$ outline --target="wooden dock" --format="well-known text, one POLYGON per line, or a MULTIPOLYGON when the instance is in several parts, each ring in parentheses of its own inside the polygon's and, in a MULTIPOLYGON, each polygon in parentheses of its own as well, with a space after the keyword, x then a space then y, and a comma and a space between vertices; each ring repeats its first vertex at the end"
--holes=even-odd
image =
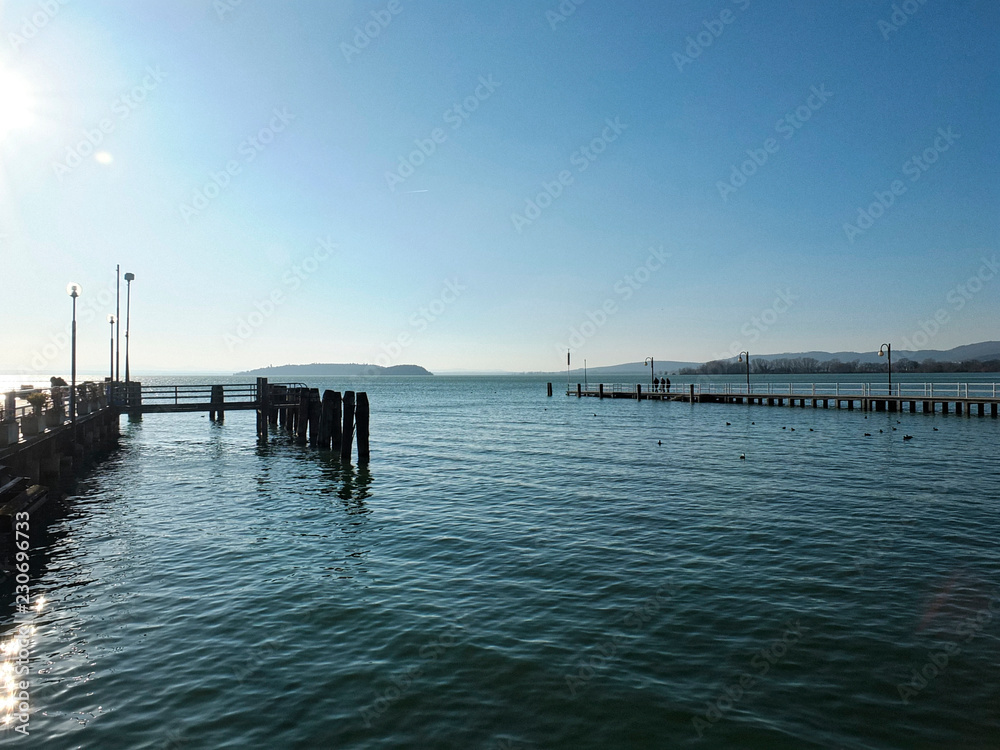
POLYGON ((949 413, 997 417, 1000 406, 1000 383, 915 384, 911 383, 894 383, 892 390, 867 383, 835 384, 812 383, 759 384, 747 389, 745 385, 729 383, 690 383, 672 387, 667 391, 641 385, 603 384, 569 387, 566 392, 568 396, 685 402, 690 403, 714 403, 843 409, 873 412, 949 413))

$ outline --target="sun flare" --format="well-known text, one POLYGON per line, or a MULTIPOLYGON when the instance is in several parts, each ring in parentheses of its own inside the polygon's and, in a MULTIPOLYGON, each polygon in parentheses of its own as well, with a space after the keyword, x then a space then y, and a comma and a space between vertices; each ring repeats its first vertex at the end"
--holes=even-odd
POLYGON ((11 71, 0 69, 0 138, 4 137, 13 130, 21 129, 30 125, 33 118, 32 114, 34 102, 30 89, 25 81, 19 76, 11 71))

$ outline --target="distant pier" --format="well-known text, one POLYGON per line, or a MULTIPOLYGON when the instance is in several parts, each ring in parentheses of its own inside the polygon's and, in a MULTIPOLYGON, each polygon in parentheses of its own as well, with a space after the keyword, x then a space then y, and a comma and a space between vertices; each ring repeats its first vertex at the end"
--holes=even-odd
MULTIPOLYGON (((672 387, 668 390, 641 385, 604 384, 568 386, 567 396, 704 403, 714 403, 844 409, 871 412, 949 413, 997 417, 1000 406, 1000 388, 997 383, 894 384, 892 390, 867 383, 819 383, 759 384, 750 388, 732 383, 692 383, 672 387)), ((551 382, 546 391, 552 396, 551 382)))

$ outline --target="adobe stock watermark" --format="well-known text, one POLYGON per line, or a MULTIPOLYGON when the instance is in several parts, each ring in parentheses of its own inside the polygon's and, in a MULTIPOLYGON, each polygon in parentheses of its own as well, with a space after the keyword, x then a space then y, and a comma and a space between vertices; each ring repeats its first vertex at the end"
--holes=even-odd
MULTIPOLYGON (((908 188, 900 178, 892 181, 886 190, 874 192, 875 201, 865 207, 858 207, 857 219, 853 223, 849 222, 844 223, 843 228, 849 242, 853 244, 856 237, 865 233, 894 205, 896 198, 906 193, 908 188)), ((950 149, 961 136, 953 131, 952 126, 945 128, 938 128, 936 136, 930 145, 920 154, 914 155, 902 164, 902 173, 909 177, 911 183, 918 181, 939 159, 942 154, 950 149)))
MULTIPOLYGON (((605 641, 589 649, 588 652, 597 652, 589 656, 583 655, 577 658, 577 672, 564 675, 570 698, 576 698, 579 691, 614 660, 628 652, 630 644, 625 634, 616 633, 605 641)), ((625 628, 637 632, 653 619, 677 592, 677 587, 670 583, 662 586, 642 603, 628 609, 622 617, 621 621, 625 628)))
MULTIPOLYGON (((397 186, 403 183, 439 149, 437 148, 448 140, 448 134, 442 127, 435 127, 425 139, 418 138, 413 141, 417 148, 405 156, 399 156, 396 170, 384 173, 389 190, 395 192, 397 186)), ((494 80, 491 73, 485 77, 479 76, 478 80, 479 84, 471 94, 445 111, 443 115, 444 123, 450 125, 452 132, 460 129, 478 107, 492 96, 502 83, 494 80)))
POLYGON ((588 311, 586 315, 587 319, 578 325, 570 328, 568 340, 565 344, 556 344, 555 349, 560 355, 567 350, 574 351, 578 350, 602 328, 620 309, 620 304, 627 301, 652 278, 653 274, 661 268, 672 255, 661 247, 650 247, 648 257, 630 272, 616 281, 612 287, 615 294, 607 297, 597 309, 588 311))
MULTIPOLYGON (((980 267, 963 282, 955 285, 946 293, 944 298, 954 313, 960 311, 1000 272, 1000 262, 995 252, 991 258, 982 257, 980 267)), ((945 307, 939 307, 932 316, 919 321, 917 330, 902 338, 902 349, 916 351, 925 347, 951 320, 952 313, 945 307)))
POLYGON ((717 360, 736 357, 743 351, 747 349, 749 344, 755 342, 779 320, 794 304, 800 297, 787 287, 784 291, 777 289, 775 298, 770 306, 764 309, 757 315, 752 316, 750 320, 741 327, 740 333, 745 339, 731 342, 728 351, 713 358, 717 360))
MULTIPOLYGON (((780 150, 780 144, 776 138, 771 137, 764 140, 761 148, 747 149, 746 154, 750 157, 739 165, 733 164, 729 179, 717 181, 716 186, 723 201, 728 202, 729 195, 735 192, 780 150)), ((787 113, 775 123, 774 130, 787 141, 793 137, 803 126, 833 95, 823 83, 810 88, 810 93, 802 104, 787 113)))
MULTIPOLYGON (((445 280, 442 290, 438 296, 428 304, 421 307, 409 317, 408 322, 414 333, 421 333, 444 314, 448 307, 455 303, 467 288, 456 279, 445 280)), ((414 343, 414 335, 404 329, 391 342, 381 344, 382 353, 375 358, 375 364, 381 367, 388 367, 401 355, 403 351, 414 343)))
POLYGON ((312 253, 294 264, 282 276, 281 285, 274 288, 266 297, 256 300, 253 304, 254 310, 238 318, 232 330, 225 333, 224 340, 230 352, 252 337, 265 323, 269 319, 275 315, 278 309, 286 300, 286 294, 295 291, 328 260, 339 246, 328 236, 316 240, 316 247, 312 253))
POLYGON ((895 3, 891 6, 892 12, 888 20, 879 20, 877 26, 885 41, 889 40, 891 34, 899 31, 901 27, 905 25, 913 15, 915 15, 928 0, 905 0, 899 4, 895 3))
MULTIPOLYGON (((35 376, 51 373, 55 360, 61 360, 60 365, 64 367, 69 358, 65 353, 71 345, 72 320, 60 330, 50 333, 46 342, 32 352, 28 366, 20 368, 20 376, 27 381, 35 376)), ((89 293, 82 294, 77 301, 78 309, 78 330, 86 325, 99 319, 103 321, 105 315, 114 309, 115 295, 114 287, 106 287, 95 294, 89 293)))
POLYGON ((345 42, 340 43, 340 50, 348 64, 375 40, 381 33, 403 9, 400 0, 390 0, 383 9, 370 11, 370 19, 363 24, 354 27, 353 45, 345 42))
MULTIPOLYGON (((726 27, 735 22, 737 16, 730 8, 724 8, 717 17, 706 20, 702 22, 703 29, 694 36, 689 36, 685 38, 686 44, 683 54, 675 51, 671 57, 679 71, 683 72, 684 67, 690 64, 696 59, 722 35, 726 27)), ((750 6, 750 0, 731 0, 732 4, 737 6, 739 11, 743 12, 750 6)))
POLYGON ((17 33, 9 32, 8 38, 12 51, 16 54, 30 40, 35 38, 60 12, 65 5, 69 4, 70 0, 42 0, 38 5, 38 9, 29 15, 23 16, 17 33))
MULTIPOLYGON (((956 641, 946 641, 935 651, 929 651, 926 660, 919 667, 912 668, 909 681, 896 685, 902 703, 907 706, 911 700, 930 686, 933 681, 944 672, 953 658, 961 655, 962 650, 956 641)), ((975 613, 963 619, 955 629, 955 634, 967 644, 980 635, 993 620, 995 615, 1000 615, 1000 596, 994 595, 986 606, 975 613)))
POLYGON ((586 2, 586 0, 563 0, 554 8, 545 12, 545 19, 549 24, 551 29, 555 31, 560 23, 565 23, 569 17, 575 13, 578 7, 586 2))
POLYGON ((244 0, 214 0, 213 7, 216 12, 217 16, 220 21, 225 20, 225 17, 235 12, 235 10, 243 4, 244 0))
MULTIPOLYGON (((566 188, 573 184, 575 178, 571 171, 563 170, 556 174, 552 181, 542 183, 542 191, 532 198, 525 198, 525 208, 523 214, 512 213, 510 217, 514 228, 519 234, 541 216, 542 212, 561 196, 566 188)), ((570 165, 576 167, 577 174, 585 172, 600 156, 629 126, 621 123, 619 117, 605 119, 605 126, 599 135, 594 137, 586 144, 575 150, 570 157, 570 165)))
POLYGON ((296 116, 288 112, 287 108, 273 109, 270 122, 256 133, 245 138, 240 144, 237 150, 243 160, 229 160, 222 170, 210 172, 208 181, 194 191, 190 203, 181 203, 178 208, 181 216, 188 224, 194 216, 198 215, 231 184, 233 178, 240 174, 244 166, 254 161, 260 153, 273 143, 277 135, 285 130, 290 123, 295 120, 296 116))
POLYGON ((731 683, 724 686, 715 700, 708 703, 705 710, 702 714, 692 717, 693 726, 699 738, 703 738, 705 731, 717 723, 754 689, 767 674, 773 666, 783 659, 791 647, 799 643, 809 629, 801 624, 801 619, 788 622, 781 637, 772 642, 769 646, 759 649, 750 660, 749 665, 757 674, 745 671, 738 675, 731 683))
POLYGON ((103 144, 106 137, 114 132, 120 124, 127 119, 165 79, 166 75, 159 66, 148 66, 139 84, 114 99, 109 106, 111 117, 102 118, 95 127, 84 130, 84 137, 73 146, 67 146, 64 159, 51 163, 54 173, 60 183, 74 170, 81 165, 88 156, 95 155, 99 146, 103 144))
POLYGON ((392 685, 383 690, 379 696, 359 711, 366 728, 371 728, 378 719, 383 716, 392 704, 412 689, 415 682, 429 665, 440 658, 447 650, 457 645, 459 635, 462 629, 459 618, 448 624, 446 631, 421 647, 418 653, 420 661, 391 676, 392 685))

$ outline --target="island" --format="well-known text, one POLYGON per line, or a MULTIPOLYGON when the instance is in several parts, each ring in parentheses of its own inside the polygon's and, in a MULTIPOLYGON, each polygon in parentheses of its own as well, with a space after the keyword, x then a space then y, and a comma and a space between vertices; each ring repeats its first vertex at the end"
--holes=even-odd
POLYGON ((247 376, 273 378, 309 378, 365 376, 432 376, 433 374, 421 366, 410 364, 397 365, 385 367, 372 364, 344 363, 314 363, 310 364, 289 364, 277 366, 271 366, 234 373, 235 376, 247 376))

